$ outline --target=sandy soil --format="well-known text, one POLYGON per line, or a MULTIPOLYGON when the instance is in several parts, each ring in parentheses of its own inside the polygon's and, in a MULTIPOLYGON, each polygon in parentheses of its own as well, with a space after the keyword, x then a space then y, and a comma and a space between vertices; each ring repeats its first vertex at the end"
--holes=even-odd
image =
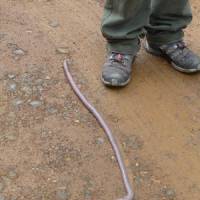
MULTIPOLYGON (((100 1, 88 0, 71 1, 67 0, 0 0, 0 7, 0 170, 0 200, 67 200, 110 200, 122 196, 124 192, 119 171, 110 146, 104 134, 96 122, 74 95, 66 81, 63 73, 62 64, 64 57, 72 60, 71 66, 73 74, 82 91, 105 117, 120 142, 133 186, 138 200, 198 200, 200 195, 200 89, 199 84, 200 74, 190 76, 179 73, 172 69, 166 61, 146 54, 142 48, 134 67, 133 79, 130 85, 122 90, 111 90, 104 87, 99 78, 101 65, 103 64, 105 55, 104 41, 99 30, 102 6, 100 1)), ((187 29, 186 41, 193 50, 200 54, 199 0, 193 0, 194 20, 191 26, 187 29)))

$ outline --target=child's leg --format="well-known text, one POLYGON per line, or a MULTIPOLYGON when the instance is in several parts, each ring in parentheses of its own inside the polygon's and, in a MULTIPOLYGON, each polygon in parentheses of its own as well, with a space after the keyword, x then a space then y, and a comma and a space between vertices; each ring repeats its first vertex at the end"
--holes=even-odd
POLYGON ((143 32, 143 28, 147 25, 150 13, 150 0, 107 0, 105 5, 104 14, 102 21, 102 32, 104 36, 108 42, 108 47, 110 51, 113 51, 126 54, 136 54, 139 48, 138 39, 139 35, 143 32))
POLYGON ((147 27, 148 33, 147 38, 150 43, 158 44, 161 45, 173 42, 180 41, 183 37, 184 36, 183 29, 191 22, 192 18, 192 14, 190 6, 188 0, 152 0, 152 12, 150 18, 150 24, 148 28, 147 27))

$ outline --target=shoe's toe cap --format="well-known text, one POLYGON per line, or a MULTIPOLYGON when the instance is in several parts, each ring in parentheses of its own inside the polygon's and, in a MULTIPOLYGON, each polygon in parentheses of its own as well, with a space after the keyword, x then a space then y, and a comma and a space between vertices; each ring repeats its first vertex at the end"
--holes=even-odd
POLYGON ((102 79, 104 83, 104 84, 112 86, 123 86, 127 84, 128 82, 129 76, 128 76, 124 73, 113 72, 111 73, 102 73, 102 79))

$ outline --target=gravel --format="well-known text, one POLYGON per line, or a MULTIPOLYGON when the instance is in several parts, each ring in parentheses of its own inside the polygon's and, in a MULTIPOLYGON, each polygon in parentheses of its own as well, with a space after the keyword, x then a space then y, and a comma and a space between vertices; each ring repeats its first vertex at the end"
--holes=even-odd
POLYGON ((70 52, 69 53, 69 48, 67 47, 60 47, 56 49, 56 52, 59 54, 69 54, 70 52))
POLYGON ((176 191, 174 189, 166 187, 164 187, 163 189, 162 187, 162 192, 165 197, 170 200, 174 200, 176 197, 176 191))
POLYGON ((1 193, 0 196, 0 200, 5 200, 5 198, 1 193))
POLYGON ((11 79, 13 79, 17 76, 13 74, 12 74, 8 74, 8 78, 11 79))
POLYGON ((53 27, 51 28, 56 28, 60 26, 59 22, 55 20, 51 20, 53 21, 49 21, 49 26, 53 27))
POLYGON ((0 181, 0 192, 2 192, 3 191, 5 187, 5 183, 2 181, 0 181))
POLYGON ((99 137, 98 139, 97 137, 96 144, 101 145, 104 143, 104 138, 99 137))
POLYGON ((13 49, 13 54, 19 56, 24 56, 25 55, 25 51, 21 49, 15 49, 14 51, 13 49))
POLYGON ((65 190, 67 189, 59 189, 56 193, 56 200, 68 200, 69 199, 69 195, 67 191, 65 190))
POLYGON ((15 99, 12 104, 16 107, 17 107, 23 104, 23 100, 19 99, 15 99))
POLYGON ((40 101, 31 101, 30 104, 33 108, 37 108, 41 106, 42 104, 42 102, 40 101))
POLYGON ((8 86, 8 91, 13 92, 15 92, 17 87, 17 84, 15 83, 10 83, 8 86))

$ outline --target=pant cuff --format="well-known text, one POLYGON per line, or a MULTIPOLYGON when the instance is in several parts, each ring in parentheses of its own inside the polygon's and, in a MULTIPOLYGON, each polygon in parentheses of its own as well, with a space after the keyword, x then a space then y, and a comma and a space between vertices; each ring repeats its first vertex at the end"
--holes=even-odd
POLYGON ((136 40, 115 40, 109 41, 108 39, 107 44, 107 50, 110 52, 115 52, 125 54, 136 55, 140 48, 140 43, 139 39, 134 39, 136 40))
POLYGON ((184 32, 181 30, 182 31, 174 32, 167 32, 165 31, 161 32, 147 33, 147 38, 148 42, 153 44, 161 46, 162 45, 168 44, 182 40, 184 36, 184 32))

